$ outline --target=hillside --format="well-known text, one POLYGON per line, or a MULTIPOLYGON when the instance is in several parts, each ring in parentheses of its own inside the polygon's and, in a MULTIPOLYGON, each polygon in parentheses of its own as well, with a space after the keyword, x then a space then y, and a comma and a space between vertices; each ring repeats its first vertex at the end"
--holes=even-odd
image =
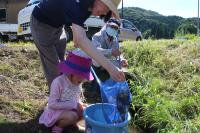
MULTIPOLYGON (((192 24, 193 28, 192 31, 188 31, 188 29, 185 29, 185 32, 188 33, 192 34, 192 33, 196 34, 197 30, 195 28, 196 22, 197 24, 197 19, 193 18, 188 18, 188 19, 177 16, 164 16, 156 12, 136 7, 128 7, 124 8, 124 19, 127 19, 134 23, 135 26, 140 30, 141 30, 144 37, 145 38, 150 38, 148 37, 154 38, 158 38, 156 39, 163 38, 171 38, 175 37, 178 27, 185 23, 189 25, 192 24)), ((121 14, 121 10, 119 10, 120 12, 121 14)))

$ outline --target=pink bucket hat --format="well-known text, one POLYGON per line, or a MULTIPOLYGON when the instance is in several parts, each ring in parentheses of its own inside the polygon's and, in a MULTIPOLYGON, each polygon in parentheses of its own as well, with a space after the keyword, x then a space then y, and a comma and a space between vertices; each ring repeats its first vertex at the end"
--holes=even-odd
POLYGON ((59 62, 58 68, 61 73, 74 74, 79 76, 85 79, 89 80, 93 80, 94 78, 91 72, 91 67, 92 61, 90 57, 86 58, 85 56, 77 55, 75 54, 77 53, 70 52, 67 57, 66 60, 60 63, 59 62))

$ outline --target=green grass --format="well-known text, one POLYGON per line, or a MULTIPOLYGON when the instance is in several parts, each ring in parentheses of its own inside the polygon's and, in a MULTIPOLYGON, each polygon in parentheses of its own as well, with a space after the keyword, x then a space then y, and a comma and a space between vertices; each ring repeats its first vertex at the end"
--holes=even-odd
POLYGON ((135 84, 135 82, 132 82, 131 89, 133 96, 132 108, 133 112, 133 118, 132 122, 140 127, 144 129, 151 129, 155 132, 186 132, 197 133, 200 129, 200 84, 200 51, 200 38, 195 37, 194 39, 182 41, 180 40, 148 40, 137 43, 138 42, 128 42, 124 43, 123 48, 126 58, 128 58, 130 66, 129 71, 139 74, 143 79, 144 83, 135 84))
POLYGON ((28 46, 32 46, 34 44, 31 42, 10 42, 6 43, 8 46, 17 47, 22 46, 27 47, 28 46))
POLYGON ((0 124, 3 123, 7 122, 6 121, 6 119, 4 115, 0 115, 0 124))
MULTIPOLYGON (((142 128, 145 132, 172 133, 198 133, 200 130, 200 52, 200 38, 194 37, 188 37, 188 40, 145 40, 138 42, 127 41, 122 43, 122 48, 129 63, 128 71, 136 75, 134 80, 130 81, 132 95, 133 93, 131 108, 132 121, 130 126, 142 128)), ((30 43, 9 43, 7 48, 0 48, 0 91, 0 132, 5 131, 6 132, 9 127, 9 133, 42 132, 47 130, 41 130, 37 124, 39 115, 41 110, 47 102, 48 90, 44 77, 38 53, 34 45, 30 43)), ((73 44, 69 43, 68 49, 73 49, 73 44)))

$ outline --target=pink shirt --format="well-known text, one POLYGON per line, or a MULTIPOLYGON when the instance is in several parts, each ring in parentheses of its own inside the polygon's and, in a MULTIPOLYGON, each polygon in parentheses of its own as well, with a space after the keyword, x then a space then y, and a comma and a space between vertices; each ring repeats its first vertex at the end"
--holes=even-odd
POLYGON ((77 103, 79 102, 81 93, 81 86, 73 85, 66 75, 67 74, 62 74, 62 75, 58 77, 52 82, 50 94, 48 101, 48 108, 55 109, 76 109, 77 107, 77 103))
POLYGON ((43 124, 49 127, 53 126, 57 121, 62 112, 63 112, 66 110, 68 110, 77 109, 77 105, 80 100, 81 90, 81 86, 73 85, 66 75, 67 74, 63 74, 54 79, 51 86, 51 88, 50 95, 48 100, 48 104, 41 116, 40 115, 39 122, 41 124, 43 124))

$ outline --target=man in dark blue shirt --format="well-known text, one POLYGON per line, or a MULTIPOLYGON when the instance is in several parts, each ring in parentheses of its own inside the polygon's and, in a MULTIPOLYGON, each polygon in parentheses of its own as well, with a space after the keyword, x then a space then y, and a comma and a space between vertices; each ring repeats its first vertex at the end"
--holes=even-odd
POLYGON ((41 60, 44 69, 46 80, 47 78, 49 89, 53 79, 59 75, 57 68, 57 64, 64 59, 64 56, 66 44, 66 36, 63 31, 63 26, 71 26, 73 34, 73 40, 75 45, 79 47, 95 60, 108 71, 112 78, 117 81, 121 81, 125 80, 124 73, 120 71, 99 52, 96 49, 91 43, 91 42, 86 36, 85 31, 83 27, 85 21, 90 15, 97 16, 103 16, 108 19, 112 15, 117 18, 120 18, 118 13, 117 8, 121 0, 44 0, 34 8, 31 19, 31 29, 33 38, 36 45, 39 51, 41 60))
POLYGON ((45 1, 45 0, 36 6, 33 12, 33 16, 39 20, 39 21, 50 25, 54 27, 60 27, 65 24, 67 26, 71 26, 72 23, 82 26, 83 26, 84 21, 90 16, 91 12, 86 9, 84 9, 84 4, 85 0, 51 0, 45 1))

